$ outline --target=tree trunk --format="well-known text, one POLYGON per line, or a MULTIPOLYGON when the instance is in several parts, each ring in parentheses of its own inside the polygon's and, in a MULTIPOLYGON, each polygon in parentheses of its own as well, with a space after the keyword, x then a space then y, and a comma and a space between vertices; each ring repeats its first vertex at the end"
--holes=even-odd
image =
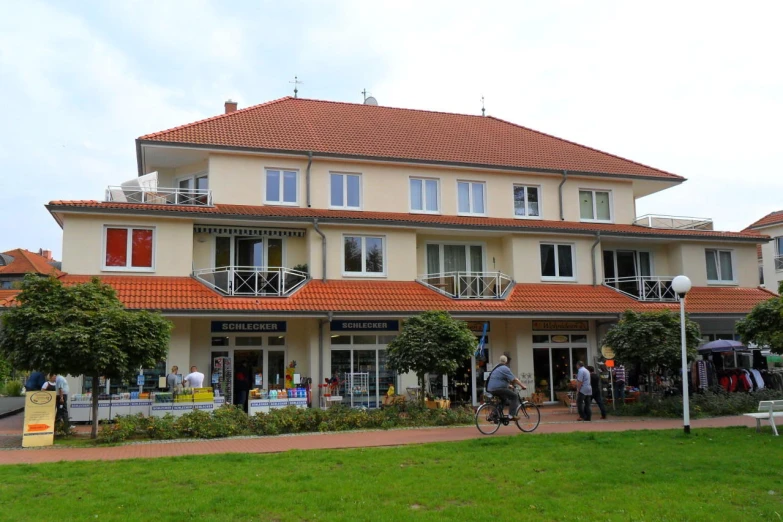
POLYGON ((96 440, 97 436, 99 422, 98 417, 99 413, 98 412, 99 398, 100 392, 98 388, 99 384, 100 376, 96 375, 92 375, 92 423, 91 438, 96 440))
POLYGON ((420 394, 419 399, 422 405, 424 405, 426 395, 425 390, 425 374, 418 374, 418 377, 420 389, 420 394))

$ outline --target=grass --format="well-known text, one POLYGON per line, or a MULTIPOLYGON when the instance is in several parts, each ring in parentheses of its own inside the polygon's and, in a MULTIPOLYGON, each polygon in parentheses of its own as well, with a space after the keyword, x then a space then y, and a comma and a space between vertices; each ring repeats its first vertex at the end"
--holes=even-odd
POLYGON ((33 513, 56 513, 57 520, 234 520, 490 520, 616 520, 621 521, 706 520, 780 520, 783 513, 783 446, 780 439, 744 428, 701 429, 686 437, 678 430, 598 433, 498 436, 460 442, 390 448, 314 451, 259 455, 236 454, 103 462, 82 462, 0 467, 0 520, 21 520, 33 513))

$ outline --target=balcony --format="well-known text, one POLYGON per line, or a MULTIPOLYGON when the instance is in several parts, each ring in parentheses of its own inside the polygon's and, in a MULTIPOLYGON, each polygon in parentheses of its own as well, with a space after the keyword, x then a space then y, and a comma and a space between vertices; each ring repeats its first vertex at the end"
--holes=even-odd
POLYGON ((713 230, 713 222, 711 218, 705 218, 648 214, 636 218, 633 224, 650 228, 659 229, 703 230, 713 230))
POLYGON ((280 297, 287 297, 300 288, 308 281, 309 277, 307 273, 283 267, 251 267, 232 266, 228 267, 208 268, 194 271, 193 276, 211 288, 227 296, 280 297))
POLYGON ((210 189, 187 189, 158 187, 151 189, 143 187, 109 186, 106 191, 106 202, 113 202, 167 205, 212 206, 212 194, 210 189))
POLYGON ((467 272, 457 271, 438 274, 427 274, 419 276, 417 280, 424 285, 438 292, 455 299, 504 299, 515 282, 508 276, 500 272, 467 272))
POLYGON ((635 299, 641 301, 676 302, 678 297, 671 287, 673 276, 637 276, 635 277, 610 278, 604 279, 604 285, 635 299))

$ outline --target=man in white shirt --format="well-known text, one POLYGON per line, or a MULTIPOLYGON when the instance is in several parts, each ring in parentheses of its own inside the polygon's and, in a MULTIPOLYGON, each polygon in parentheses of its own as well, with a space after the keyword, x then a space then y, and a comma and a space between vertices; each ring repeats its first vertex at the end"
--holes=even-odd
POLYGON ((577 396, 577 408, 579 416, 578 421, 591 421, 591 409, 592 391, 589 372, 582 361, 578 361, 577 364, 578 371, 576 380, 578 393, 577 396))
POLYGON ((65 423, 69 423, 68 404, 69 385, 65 377, 58 374, 55 381, 55 390, 57 394, 57 401, 58 415, 65 423))
POLYGON ((198 371, 195 365, 191 367, 191 373, 186 376, 184 380, 187 387, 194 388, 201 388, 205 377, 204 374, 198 371))

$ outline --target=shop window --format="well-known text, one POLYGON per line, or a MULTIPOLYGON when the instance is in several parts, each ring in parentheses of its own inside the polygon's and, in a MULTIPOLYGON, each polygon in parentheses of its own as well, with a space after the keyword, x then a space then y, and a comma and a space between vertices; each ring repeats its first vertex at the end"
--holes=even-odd
POLYGON ((246 337, 242 337, 236 337, 235 341, 235 345, 239 347, 240 346, 263 346, 263 337, 258 336, 246 337))
POLYGON ((102 270, 107 271, 153 271, 154 247, 154 228, 120 227, 104 227, 104 260, 102 270))
POLYGON ((331 345, 351 345, 351 335, 332 335, 331 340, 331 345))
POLYGON ((533 343, 549 343, 550 340, 549 335, 533 335, 532 340, 533 343))
POLYGON ((577 335, 571 335, 571 342, 574 343, 587 343, 587 335, 579 334, 577 335))
POLYGON ((383 345, 387 345, 393 341, 396 337, 396 335, 379 335, 378 338, 378 344, 383 345))
POLYGON ((377 339, 375 335, 353 335, 353 344, 375 345, 377 339))
POLYGON ((286 341, 285 340, 285 336, 275 336, 273 337, 269 337, 267 340, 267 344, 270 346, 285 346, 286 341))
POLYGON ((211 341, 211 345, 214 346, 229 346, 229 338, 227 337, 212 337, 211 341))

